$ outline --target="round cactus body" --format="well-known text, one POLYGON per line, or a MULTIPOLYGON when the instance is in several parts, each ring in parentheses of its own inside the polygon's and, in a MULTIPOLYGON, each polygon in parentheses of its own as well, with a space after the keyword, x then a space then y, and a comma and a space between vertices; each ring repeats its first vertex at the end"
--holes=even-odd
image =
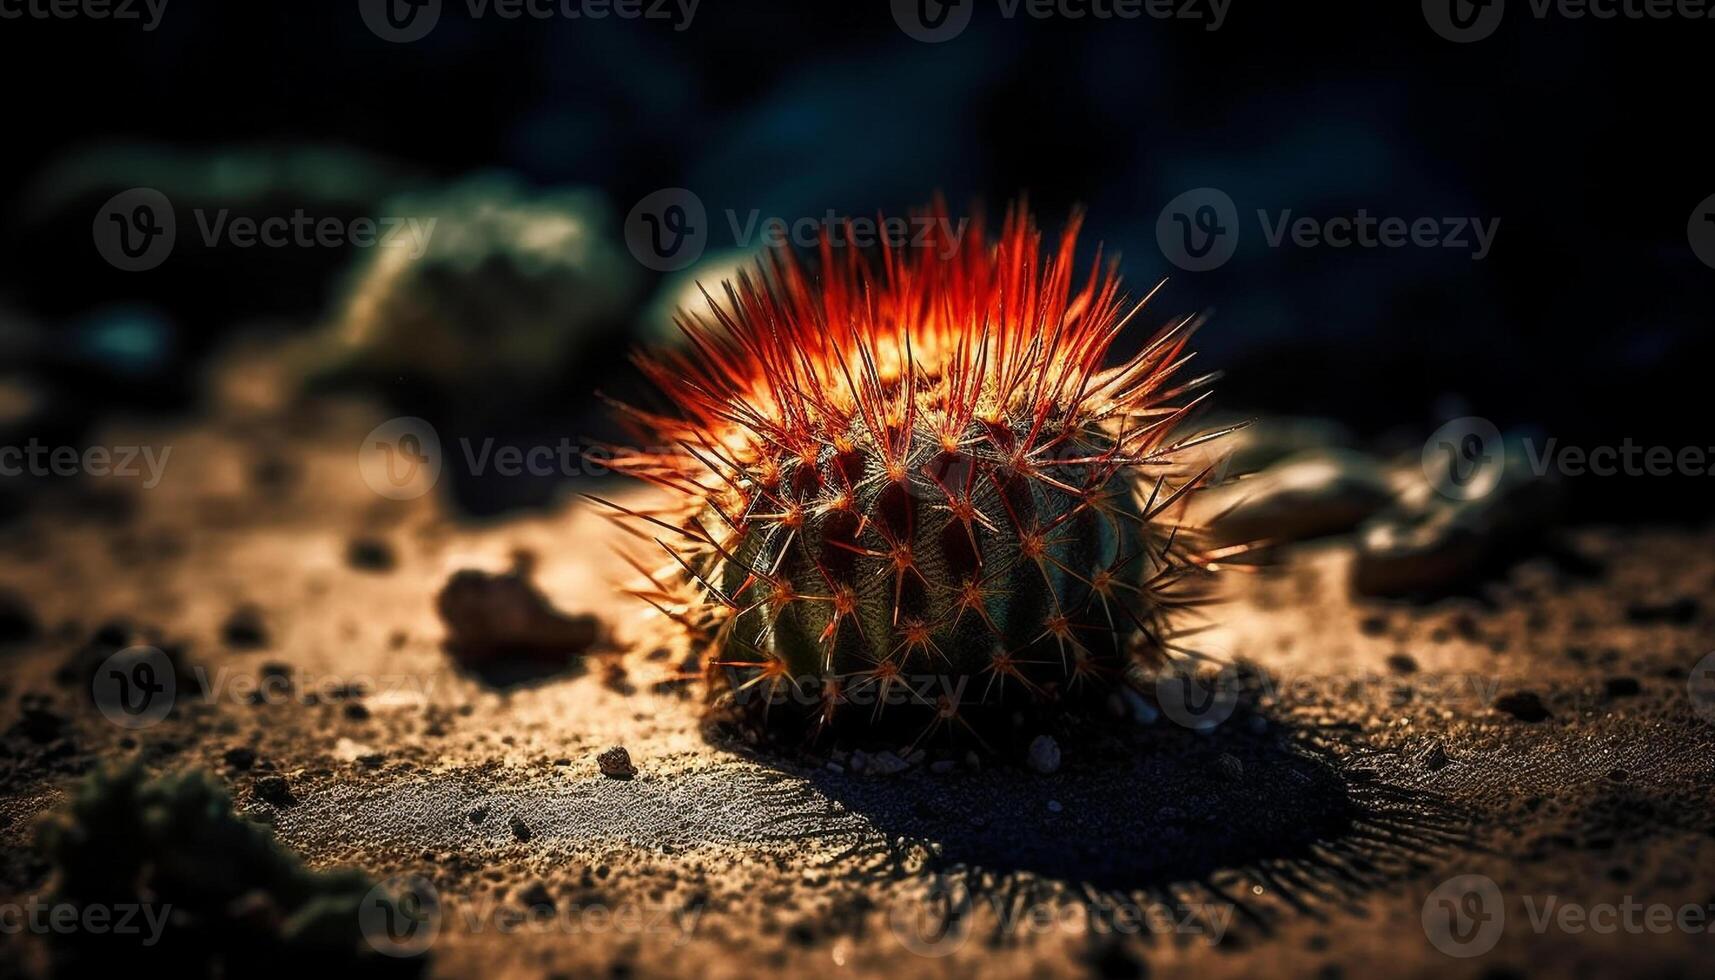
POLYGON ((1205 379, 1175 382, 1195 320, 1179 320, 1115 366, 1107 365, 1115 342, 1143 304, 1124 301, 1112 271, 1098 263, 1080 280, 1073 267, 1076 220, 1048 258, 1029 219, 1013 213, 992 242, 980 226, 953 227, 938 210, 928 242, 868 256, 830 235, 809 263, 783 250, 709 300, 715 316, 680 316, 688 346, 644 356, 639 364, 678 409, 669 415, 624 408, 653 450, 620 453, 618 468, 668 489, 672 502, 658 510, 619 507, 620 517, 668 555, 636 593, 713 641, 711 664, 740 698, 807 709, 780 713, 819 721, 928 713, 934 720, 962 719, 982 706, 1063 701, 1068 695, 1112 689, 1134 664, 1157 664, 1167 655, 1172 610, 1198 601, 1211 556, 1197 553, 1197 530, 1179 524, 1186 495, 1204 480, 1175 457, 1194 442, 1175 435, 1205 379))

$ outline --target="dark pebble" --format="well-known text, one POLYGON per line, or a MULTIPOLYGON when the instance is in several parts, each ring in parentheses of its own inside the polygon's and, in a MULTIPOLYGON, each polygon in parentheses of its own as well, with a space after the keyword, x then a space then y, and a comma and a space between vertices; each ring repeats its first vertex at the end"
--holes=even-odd
POLYGON ((0 590, 0 644, 24 643, 33 640, 39 635, 40 627, 32 608, 23 597, 9 590, 0 590))
POLYGON ((1687 625, 1695 621, 1700 611, 1699 602, 1690 596, 1683 596, 1673 600, 1657 603, 1633 603, 1626 608, 1629 621, 1638 624, 1663 623, 1678 625, 1687 625))
POLYGON ((260 609, 253 605, 244 605, 233 611, 223 626, 223 639, 227 646, 234 649, 259 649, 268 646, 268 634, 260 609))
POLYGON ((1536 723, 1548 719, 1551 715, 1539 696, 1535 692, 1524 691, 1505 694, 1495 700, 1494 708, 1525 722, 1536 723))
POLYGON ((1638 695, 1641 689, 1639 682, 1636 678, 1623 676, 1609 678, 1605 684, 1606 694, 1610 697, 1629 697, 1638 695))
POLYGON ((273 805, 283 807, 292 805, 297 802, 285 777, 278 775, 266 775, 255 780, 254 791, 257 797, 273 805))
POLYGON ((390 544, 386 541, 378 538, 361 537, 353 539, 348 543, 346 557, 349 566, 358 570, 374 572, 390 572, 397 566, 396 557, 390 544))

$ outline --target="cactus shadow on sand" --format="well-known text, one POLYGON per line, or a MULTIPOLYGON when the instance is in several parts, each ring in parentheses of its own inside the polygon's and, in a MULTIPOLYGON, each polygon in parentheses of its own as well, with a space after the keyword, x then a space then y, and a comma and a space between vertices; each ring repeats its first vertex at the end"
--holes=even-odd
POLYGON ((1223 909, 1233 928, 1222 930, 1226 942, 1241 941, 1246 929, 1267 932, 1286 915, 1319 915, 1393 881, 1423 872, 1467 839, 1467 820, 1433 795, 1389 782, 1361 748, 1265 718, 1243 703, 1229 723, 1202 733, 1161 721, 1152 727, 1105 731, 1064 742, 1065 762, 1048 776, 1001 764, 937 775, 919 770, 883 778, 824 769, 808 777, 820 797, 867 827, 844 843, 834 865, 879 882, 928 885, 931 896, 955 897, 1005 913, 1047 903, 1079 907, 1092 916, 1119 904, 1171 921, 1185 910, 1223 909))

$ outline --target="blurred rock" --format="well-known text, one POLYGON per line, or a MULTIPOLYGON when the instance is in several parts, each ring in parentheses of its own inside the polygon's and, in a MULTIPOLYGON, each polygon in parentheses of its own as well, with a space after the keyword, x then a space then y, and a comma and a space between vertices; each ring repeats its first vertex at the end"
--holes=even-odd
POLYGON ((76 206, 87 197, 145 185, 160 191, 172 200, 238 207, 272 198, 294 201, 307 209, 319 204, 367 205, 399 185, 405 172, 390 160, 361 151, 335 145, 232 146, 193 150, 148 143, 111 143, 68 154, 48 165, 25 199, 28 203, 25 220, 39 220, 61 209, 74 208, 80 226, 87 228, 90 212, 76 206))
POLYGON ((569 362, 599 337, 616 332, 632 305, 641 272, 613 233, 620 227, 601 194, 593 190, 557 190, 533 194, 506 177, 480 177, 435 192, 397 197, 381 206, 384 214, 417 220, 422 239, 374 249, 356 274, 334 329, 317 352, 310 371, 315 377, 403 378, 474 398, 539 390, 564 378, 569 362))
POLYGON ((1361 531, 1352 571, 1352 588, 1361 595, 1396 596, 1437 593, 1457 589, 1482 572, 1484 567, 1530 540, 1555 523, 1562 497, 1558 481, 1533 473, 1521 442, 1506 440, 1501 472, 1493 488, 1483 495, 1469 500, 1449 499, 1434 490, 1415 461, 1402 463, 1397 475, 1413 477, 1395 506, 1372 519, 1361 531))
POLYGON ((599 636, 599 622, 590 615, 569 616, 557 611, 531 581, 531 562, 522 558, 512 570, 495 576, 477 569, 458 570, 447 582, 436 599, 437 610, 447 627, 446 647, 459 663, 496 683, 511 679, 509 666, 519 667, 533 676, 540 676, 530 666, 563 667, 593 644, 599 636))
POLYGON ((1192 450, 1192 454, 1203 461, 1198 466, 1217 465, 1216 477, 1241 477, 1253 474, 1291 457, 1319 450, 1351 449, 1356 446, 1355 437, 1347 427, 1332 419, 1300 416, 1269 416, 1251 419, 1233 417, 1213 419, 1202 431, 1215 431, 1242 424, 1242 428, 1192 450))
POLYGON ((676 343, 684 337, 674 323, 682 310, 709 323, 717 322, 705 292, 723 305, 725 301, 723 283, 736 280, 741 272, 756 276, 759 251, 734 249, 706 255, 690 267, 665 276, 645 310, 636 334, 649 343, 676 343))
POLYGON ((0 645, 25 643, 36 639, 40 632, 40 627, 35 611, 24 596, 10 589, 0 589, 0 645))
POLYGON ((1256 541, 1284 543, 1349 531, 1393 502, 1395 493, 1382 466, 1374 458, 1355 452, 1333 449, 1314 449, 1287 458, 1249 478, 1218 486, 1197 495, 1190 509, 1190 518, 1209 527, 1215 544, 1232 544, 1256 541))
POLYGON ((1052 736, 1042 735, 1035 738, 1030 744, 1027 752, 1026 761, 1028 768, 1039 774, 1052 774, 1060 768, 1062 757, 1061 750, 1057 742, 1052 736))
POLYGON ((626 748, 622 746, 613 746, 599 754, 597 758, 598 768, 604 776, 616 779, 631 779, 636 775, 637 771, 626 748))

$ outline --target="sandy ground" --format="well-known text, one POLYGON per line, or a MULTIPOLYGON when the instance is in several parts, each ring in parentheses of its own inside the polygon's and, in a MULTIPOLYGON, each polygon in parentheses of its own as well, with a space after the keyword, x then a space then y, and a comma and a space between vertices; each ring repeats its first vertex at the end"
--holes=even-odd
MULTIPOLYGON (((0 586, 24 598, 42 633, 3 654, 3 899, 41 890, 49 870, 31 846, 34 820, 93 765, 136 756, 154 768, 204 767, 228 783, 242 813, 265 821, 314 868, 349 865, 430 882, 443 914, 422 961, 431 976, 1047 975, 1349 976, 1688 975, 1708 962, 1715 934, 1537 921, 1546 906, 1715 905, 1715 705, 1692 697, 1688 677, 1715 645, 1715 533, 1582 527, 1560 535, 1554 557, 1531 558, 1463 595, 1424 605, 1353 600, 1347 585, 1350 546, 1338 539, 1286 552, 1273 570, 1237 580, 1198 645, 1229 665, 1239 697, 1207 703, 1220 724, 1179 725, 1188 708, 1140 698, 1058 737, 1064 761, 1051 775, 947 743, 896 775, 859 775, 841 744, 788 754, 703 731, 700 685, 674 680, 687 650, 644 609, 613 593, 612 528, 585 503, 477 526, 448 519, 433 494, 405 502, 379 498, 360 480, 354 449, 384 414, 333 406, 288 428, 241 420, 210 428, 113 433, 108 441, 172 444, 171 476, 149 491, 125 481, 67 485, 0 532, 0 586), (504 570, 520 548, 537 556, 536 584, 561 611, 598 615, 607 637, 578 664, 503 686, 460 672, 445 651, 433 597, 454 569, 504 570), (204 681, 160 724, 133 732, 111 725, 54 672, 106 624, 124 623, 149 642, 179 644, 204 681), (1435 942, 1438 886, 1465 873, 1493 879, 1505 924, 1491 951, 1460 959, 1435 942), (603 777, 595 756, 623 744, 639 771, 630 781, 603 777), (57 730, 26 733, 24 703, 48 694, 57 730), (253 698, 256 680, 287 667, 292 694, 253 698), (391 561, 351 557, 352 541, 378 542, 391 561), (290 798, 257 792, 258 781, 284 775, 290 798), (245 747, 257 761, 234 766, 229 753, 245 747)), ((40 970, 43 954, 26 934, 0 962, 40 970)))

